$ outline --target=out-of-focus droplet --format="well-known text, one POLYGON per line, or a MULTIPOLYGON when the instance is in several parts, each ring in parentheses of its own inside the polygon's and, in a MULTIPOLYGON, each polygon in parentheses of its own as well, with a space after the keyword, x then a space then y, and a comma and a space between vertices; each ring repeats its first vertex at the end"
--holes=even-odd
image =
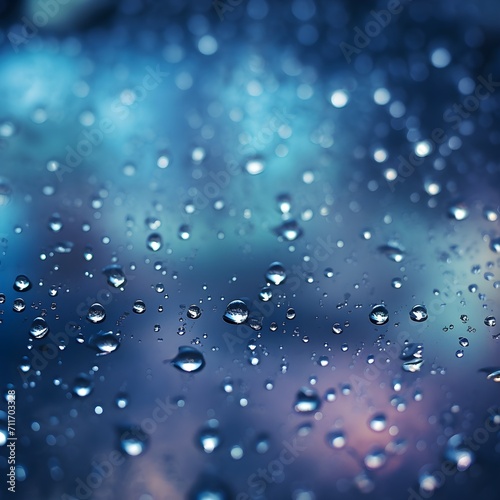
POLYGON ((405 256, 405 252, 403 248, 399 244, 395 242, 389 242, 389 243, 378 248, 379 252, 386 256, 390 260, 394 262, 399 263, 403 261, 405 256))
POLYGON ((303 388, 296 394, 296 399, 294 405, 294 410, 298 413, 309 413, 317 411, 321 405, 321 400, 318 394, 315 390, 308 388, 303 388))
POLYGON ((74 381, 72 391, 76 396, 81 397, 86 397, 92 392, 93 388, 93 383, 91 379, 88 375, 81 373, 74 381))
POLYGON ((375 415, 370 419, 369 424, 370 428, 375 431, 378 432, 382 432, 386 427, 387 423, 387 419, 385 415, 385 414, 380 413, 375 415))
POLYGON ((279 226, 274 229, 275 234, 277 235, 279 239, 290 242, 295 240, 302 236, 303 232, 301 228, 295 220, 287 220, 279 226))
POLYGON ((448 217, 457 221, 461 221, 466 219, 469 215, 469 209, 466 204, 462 202, 458 202, 453 204, 449 206, 448 211, 448 217))
POLYGON ((341 431, 334 431, 327 434, 326 439, 327 443, 331 448, 338 449, 344 448, 346 444, 346 439, 345 434, 341 431))
POLYGON ((138 427, 132 427, 128 429, 122 429, 120 432, 120 447, 123 452, 130 456, 138 456, 145 452, 148 445, 149 439, 147 434, 143 430, 138 427))
POLYGON ((185 224, 184 224, 180 226, 178 230, 178 237, 182 240, 188 240, 191 236, 191 229, 189 225, 185 224))
POLYGON ((454 464, 459 471, 465 471, 475 462, 475 456, 471 449, 465 445, 464 437, 460 434, 456 434, 448 439, 445 451, 445 458, 454 464))

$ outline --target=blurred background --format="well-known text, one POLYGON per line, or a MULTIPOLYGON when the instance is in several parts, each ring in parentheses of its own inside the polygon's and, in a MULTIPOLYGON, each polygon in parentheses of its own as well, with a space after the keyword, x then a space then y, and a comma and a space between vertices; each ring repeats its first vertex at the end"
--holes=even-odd
POLYGON ((497 323, 500 300, 500 121, 500 19, 496 0, 385 1, 155 0, 37 0, 0 3, 0 346, 0 470, 6 479, 10 466, 8 409, 15 393, 15 494, 3 479, 0 497, 27 499, 219 500, 442 499, 497 499, 500 486, 500 329, 497 323))

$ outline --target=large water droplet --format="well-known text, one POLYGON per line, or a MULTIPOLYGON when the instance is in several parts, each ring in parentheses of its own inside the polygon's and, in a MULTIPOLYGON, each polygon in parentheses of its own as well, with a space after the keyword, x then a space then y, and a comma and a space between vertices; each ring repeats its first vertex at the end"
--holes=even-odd
POLYGON ((106 314, 104 307, 99 303, 95 303, 91 305, 87 314, 87 318, 90 322, 95 323, 99 323, 105 320, 106 314))
POLYGON ((279 285, 285 281, 286 277, 286 272, 284 266, 279 262, 273 262, 269 267, 266 273, 266 279, 271 283, 275 285, 279 285))
POLYGON ((248 317, 249 313, 248 307, 243 301, 239 300, 234 300, 229 303, 226 308, 223 318, 226 322, 233 324, 240 324, 246 321, 248 317))
POLYGON ((34 319, 30 328, 30 333, 35 339, 40 339, 46 336, 49 332, 49 328, 45 319, 41 317, 38 317, 34 319))
POLYGON ((15 280, 13 286, 14 290, 18 291, 19 292, 25 292, 31 289, 32 285, 32 284, 27 276, 23 275, 18 275, 15 280))
POLYGON ((417 322, 422 322, 427 320, 428 316, 427 309, 422 305, 417 305, 413 306, 409 314, 411 320, 417 322))
POLYGON ((147 247, 154 252, 160 250, 163 244, 162 238, 160 234, 158 233, 152 233, 147 239, 147 247))
POLYGON ((115 288, 119 288, 125 285, 127 281, 125 275, 121 266, 114 264, 103 268, 103 272, 107 278, 107 283, 115 288))
POLYGON ((195 348, 188 346, 181 346, 177 355, 171 362, 171 364, 181 371, 190 373, 194 373, 200 371, 204 368, 205 364, 205 360, 202 353, 195 348))
POLYGON ((296 399, 294 405, 294 410, 298 413, 308 413, 317 411, 321 405, 321 400, 318 394, 315 390, 308 388, 303 388, 296 394, 296 399))
POLYGON ((373 307, 369 315, 369 318, 372 323, 376 325, 382 325, 386 324, 389 320, 389 315, 388 311, 385 306, 379 304, 373 307))

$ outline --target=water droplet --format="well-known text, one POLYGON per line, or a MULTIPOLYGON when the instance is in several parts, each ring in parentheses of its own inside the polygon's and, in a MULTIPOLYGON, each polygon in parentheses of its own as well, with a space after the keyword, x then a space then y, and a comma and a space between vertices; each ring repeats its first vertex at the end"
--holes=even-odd
POLYGON ((218 429, 215 424, 201 430, 198 435, 197 440, 202 449, 205 453, 209 454, 213 452, 221 446, 222 442, 220 434, 218 429))
POLYGON ((73 384, 73 388, 72 390, 75 395, 79 397, 86 397, 91 393, 93 389, 93 385, 92 381, 88 375, 81 373, 75 380, 73 384))
POLYGON ((104 331, 99 331, 98 333, 92 334, 89 340, 89 346, 92 347, 100 353, 98 354, 105 355, 115 351, 119 346, 120 342, 118 337, 111 331, 106 332, 104 331))
POLYGON ((487 373, 487 378, 488 380, 492 380, 497 383, 500 382, 500 368, 496 367, 497 368, 484 368, 480 370, 479 371, 487 373))
POLYGON ((62 220, 59 214, 55 213, 50 217, 48 225, 49 225, 49 229, 54 232, 58 232, 62 229, 63 225, 62 220))
POLYGON ((427 310, 426 310, 425 306, 421 305, 417 305, 413 306, 409 314, 412 321, 418 322, 422 322, 427 320, 428 316, 427 310))
POLYGON ((204 368, 205 364, 205 360, 202 353, 195 348, 188 346, 180 346, 177 355, 172 361, 171 359, 171 364, 181 371, 189 373, 194 373, 200 371, 204 368))
POLYGON ((341 431, 335 431, 327 434, 326 438, 327 444, 331 447, 335 449, 340 449, 345 447, 346 443, 346 439, 345 434, 341 431))
POLYGON ((495 238, 490 241, 490 245, 489 245, 491 250, 496 253, 500 253, 500 237, 496 237, 498 238, 495 238))
POLYGON ((332 332, 335 334, 340 334, 344 331, 343 330, 341 326, 340 323, 334 323, 334 325, 332 327, 332 332))
POLYGON ((389 242, 389 243, 378 248, 379 252, 386 256, 389 259, 394 262, 399 263, 403 261, 405 256, 405 252, 403 248, 399 244, 395 242, 389 242))
POLYGON ((457 221, 461 221, 466 219, 469 215, 469 209, 466 204, 462 202, 458 202, 451 205, 448 209, 448 217, 453 219, 457 221))
POLYGON ((331 388, 325 392, 324 400, 328 402, 332 402, 336 400, 336 393, 335 389, 331 388))
POLYGON ((316 391, 312 389, 308 388, 303 388, 296 394, 296 399, 294 405, 294 410, 298 413, 308 413, 317 411, 321 405, 321 400, 316 391))
POLYGON ((23 275, 18 275, 15 280, 13 286, 14 290, 20 292, 25 292, 31 289, 32 288, 32 284, 27 276, 23 275))
POLYGON ((266 302, 272 299, 273 293, 272 295, 272 290, 271 288, 266 286, 267 287, 264 287, 260 290, 259 295, 260 300, 266 302))
POLYGON ((136 300, 133 305, 133 312, 137 314, 141 314, 145 312, 146 310, 146 304, 141 300, 136 300))
POLYGON ((99 323, 105 320, 106 314, 104 307, 99 303, 95 303, 90 306, 87 316, 87 318, 90 322, 95 323, 99 323))
POLYGON ((191 305, 187 310, 187 316, 191 319, 198 319, 201 315, 201 308, 196 305, 191 305))
POLYGON ((269 267, 266 273, 266 278, 270 283, 275 285, 279 285, 285 281, 286 277, 286 272, 284 266, 279 262, 273 262, 269 267))
POLYGON ((158 233, 153 233, 147 237, 147 247, 154 252, 158 251, 162 248, 163 244, 162 238, 160 234, 158 233))
POLYGON ((115 400, 115 404, 118 408, 123 409, 127 407, 129 403, 129 399, 127 394, 121 393, 117 395, 115 400))
POLYGON ((417 358, 412 359, 404 362, 402 365, 403 370, 409 372, 414 373, 420 371, 421 368, 425 360, 417 358))
POLYGON ((389 320, 389 315, 388 311, 385 306, 381 305, 375 305, 372 309, 369 315, 369 318, 372 323, 376 325, 382 325, 386 324, 389 320))
POLYGON ((123 452, 130 456, 138 456, 145 452, 148 444, 148 435, 138 427, 132 427, 128 429, 122 429, 120 433, 120 447, 123 452))
POLYGON ((469 340, 467 338, 463 337, 459 337, 459 342, 460 346, 464 347, 468 347, 469 345, 469 340))
POLYGON ((387 420, 385 415, 381 413, 375 415, 370 419, 369 424, 370 428, 375 431, 377 432, 381 432, 386 429, 387 420))
POLYGON ((296 316, 296 311, 292 308, 288 308, 287 312, 286 313, 286 318, 289 320, 291 320, 295 318, 296 316))
POLYGON ((394 278, 391 283, 391 286, 396 289, 400 289, 402 286, 402 280, 399 278, 394 278))
POLYGON ((295 220, 287 220, 273 230, 278 237, 278 239, 291 242, 299 238, 303 233, 303 231, 295 220))
POLYGON ((457 350, 455 354, 457 358, 462 358, 464 355, 464 351, 460 349, 461 350, 457 350))
POLYGON ((246 321, 248 317, 249 313, 248 307, 243 301, 239 300, 232 300, 227 306, 223 318, 227 322, 233 324, 240 324, 246 321))
POLYGON ((332 278, 334 276, 334 272, 332 268, 329 267, 324 270, 324 276, 327 278, 332 278))
POLYGON ((245 165, 245 170, 251 175, 257 175, 263 172, 265 168, 264 162, 259 158, 255 158, 248 160, 245 165))
POLYGON ((379 448, 375 448, 368 453, 364 458, 364 462, 367 468, 373 470, 378 469, 384 465, 387 459, 386 453, 383 449, 379 448))
POLYGON ((484 324, 489 327, 492 327, 496 326, 496 318, 493 316, 487 316, 484 320, 484 324))
POLYGON ((454 464, 459 471, 465 471, 475 462, 475 455, 465 444, 464 437, 460 434, 456 434, 449 438, 445 451, 445 458, 454 464))
POLYGON ((119 288, 125 285, 127 281, 125 275, 121 266, 115 264, 108 266, 103 269, 103 273, 107 278, 107 283, 115 288, 119 288))
POLYGON ((18 298, 14 300, 13 305, 13 311, 17 312, 21 312, 25 310, 26 305, 24 300, 20 298, 18 298))
POLYGON ((49 332, 49 328, 44 318, 40 317, 38 317, 34 319, 30 328, 30 333, 34 338, 39 339, 40 339, 46 336, 49 332))
POLYGON ((178 230, 178 237, 182 240, 187 240, 190 238, 191 234, 191 229, 189 225, 185 224, 184 224, 180 226, 178 230))
POLYGON ((419 343, 408 343, 402 350, 400 355, 400 359, 405 360, 410 360, 414 358, 423 358, 423 345, 419 343))

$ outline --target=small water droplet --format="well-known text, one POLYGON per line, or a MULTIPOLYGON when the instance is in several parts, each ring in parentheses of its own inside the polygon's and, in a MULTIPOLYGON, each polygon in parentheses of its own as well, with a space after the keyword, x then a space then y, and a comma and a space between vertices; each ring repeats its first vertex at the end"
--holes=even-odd
POLYGON ((146 305, 144 301, 140 300, 136 300, 133 305, 133 312, 137 314, 141 314, 145 312, 146 310, 146 305))
POLYGON ((92 381, 88 375, 82 373, 74 380, 72 392, 79 397, 86 397, 91 393, 93 389, 93 385, 92 381))

